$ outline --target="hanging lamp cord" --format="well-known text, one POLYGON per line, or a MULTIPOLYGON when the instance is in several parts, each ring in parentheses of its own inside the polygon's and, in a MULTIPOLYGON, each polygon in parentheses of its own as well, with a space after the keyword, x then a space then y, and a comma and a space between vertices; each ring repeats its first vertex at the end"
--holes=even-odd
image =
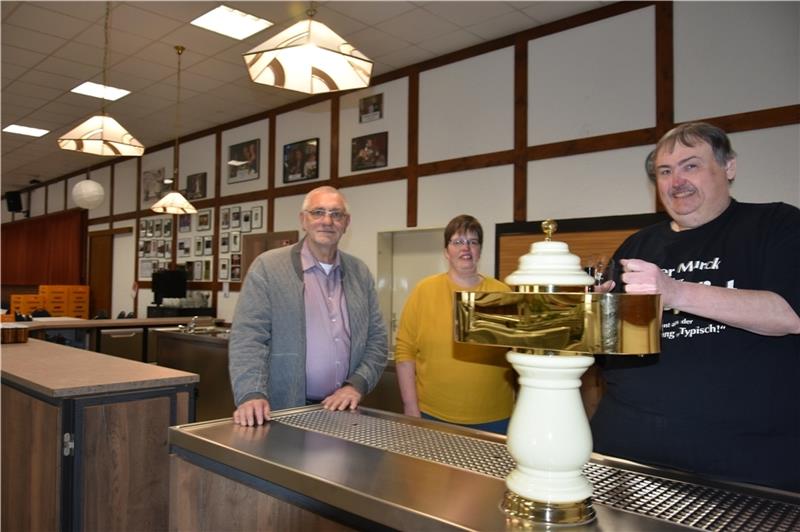
POLYGON ((181 60, 182 54, 185 50, 185 47, 176 44, 175 49, 178 55, 177 88, 175 122, 175 143, 174 154, 173 189, 177 188, 179 173, 179 143, 180 121, 181 116, 180 111, 181 83, 181 60))
POLYGON ((104 117, 106 114, 106 100, 105 95, 106 87, 108 87, 108 65, 110 34, 111 2, 107 0, 106 5, 104 28, 104 44, 103 65, 103 69, 102 73, 103 77, 103 92, 104 90, 101 107, 101 113, 104 117))

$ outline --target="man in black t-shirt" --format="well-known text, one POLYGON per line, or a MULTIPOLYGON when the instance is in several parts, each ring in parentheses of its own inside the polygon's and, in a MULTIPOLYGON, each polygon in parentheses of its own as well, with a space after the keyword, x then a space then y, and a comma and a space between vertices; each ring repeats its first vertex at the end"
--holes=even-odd
POLYGON ((800 283, 800 209, 782 203, 746 204, 732 200, 729 188, 736 174, 736 156, 724 131, 708 124, 692 123, 676 127, 660 140, 647 167, 671 221, 643 229, 624 242, 613 259, 623 267, 614 284, 629 293, 661 293, 663 308, 661 355, 639 358, 612 356, 599 360, 608 388, 591 423, 596 452, 683 470, 705 476, 800 491, 800 283))

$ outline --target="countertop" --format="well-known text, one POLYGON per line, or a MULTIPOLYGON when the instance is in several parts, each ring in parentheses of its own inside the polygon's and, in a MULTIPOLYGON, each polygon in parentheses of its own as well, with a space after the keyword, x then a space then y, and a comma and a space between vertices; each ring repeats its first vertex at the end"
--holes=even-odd
POLYGON ((139 319, 135 318, 129 319, 94 319, 90 320, 66 317, 50 317, 48 318, 34 318, 34 321, 26 322, 6 322, 10 325, 21 326, 27 327, 29 330, 52 329, 92 329, 123 328, 150 327, 164 327, 189 324, 193 317, 146 318, 139 319))
POLYGON ((4 344, 0 356, 0 365, 3 379, 51 398, 65 398, 78 395, 147 389, 162 386, 169 386, 196 383, 200 378, 195 374, 128 360, 34 339, 30 339, 27 343, 13 344, 4 344))

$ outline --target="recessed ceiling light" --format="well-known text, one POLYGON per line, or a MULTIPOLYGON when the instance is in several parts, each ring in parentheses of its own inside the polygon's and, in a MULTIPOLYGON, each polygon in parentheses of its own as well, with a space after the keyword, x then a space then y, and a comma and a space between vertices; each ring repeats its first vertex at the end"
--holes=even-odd
POLYGON ((48 130, 12 124, 4 128, 3 131, 5 132, 18 134, 36 137, 40 137, 50 132, 48 130))
POLYGON ((72 89, 71 92, 77 93, 110 101, 115 101, 131 93, 126 90, 91 82, 85 82, 80 85, 72 89))
POLYGON ((240 40, 244 39, 273 25, 273 23, 264 19, 230 8, 224 5, 221 5, 216 8, 193 20, 190 24, 240 40))

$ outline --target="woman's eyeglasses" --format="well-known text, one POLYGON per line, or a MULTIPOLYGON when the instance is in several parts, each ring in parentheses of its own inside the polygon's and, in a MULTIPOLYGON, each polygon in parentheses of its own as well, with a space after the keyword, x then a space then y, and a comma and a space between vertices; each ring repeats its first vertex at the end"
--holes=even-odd
POLYGON ((456 247, 461 247, 467 245, 473 247, 477 247, 480 245, 480 241, 477 239, 466 239, 461 238, 457 239, 451 239, 450 244, 456 247))
POLYGON ((343 220, 347 216, 346 212, 339 210, 327 210, 323 208, 317 208, 313 209, 304 211, 314 220, 319 220, 323 218, 327 215, 330 216, 331 220, 338 222, 343 220))

